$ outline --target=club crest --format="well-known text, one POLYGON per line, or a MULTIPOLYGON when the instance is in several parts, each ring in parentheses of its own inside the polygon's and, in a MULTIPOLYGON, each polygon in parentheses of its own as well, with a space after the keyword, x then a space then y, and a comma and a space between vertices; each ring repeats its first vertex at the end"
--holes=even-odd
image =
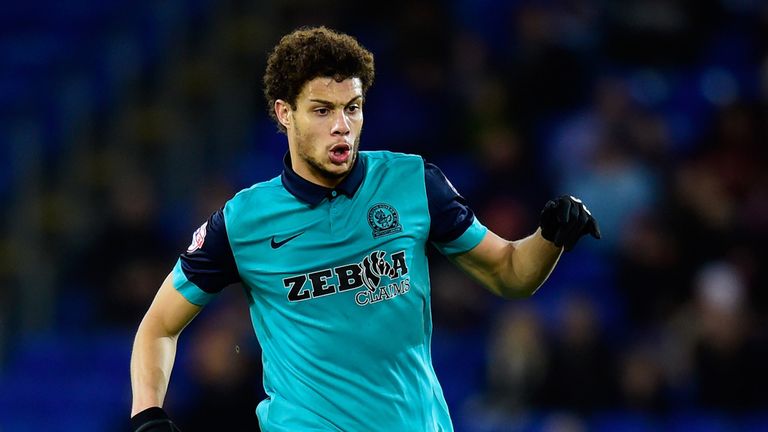
POLYGON ((375 239, 386 235, 397 233, 402 231, 402 226, 400 223, 398 214, 394 207, 385 203, 380 203, 371 207, 368 212, 368 222, 372 230, 372 234, 375 239))

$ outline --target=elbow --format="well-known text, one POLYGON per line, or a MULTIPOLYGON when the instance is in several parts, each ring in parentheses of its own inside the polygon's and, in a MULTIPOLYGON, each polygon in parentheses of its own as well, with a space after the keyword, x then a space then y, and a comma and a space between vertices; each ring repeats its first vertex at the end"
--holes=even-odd
POLYGON ((536 273, 526 274, 522 275, 518 273, 508 273, 505 278, 498 278, 496 281, 495 291, 502 297, 509 299, 522 299, 530 297, 542 286, 547 279, 548 274, 536 273))
POLYGON ((527 284, 499 285, 493 291, 501 297, 512 300, 529 298, 536 292, 541 285, 541 283, 532 284, 527 284))
POLYGON ((162 317, 154 314, 147 313, 139 324, 136 337, 138 338, 155 339, 167 339, 175 342, 181 332, 172 330, 164 321, 162 317))

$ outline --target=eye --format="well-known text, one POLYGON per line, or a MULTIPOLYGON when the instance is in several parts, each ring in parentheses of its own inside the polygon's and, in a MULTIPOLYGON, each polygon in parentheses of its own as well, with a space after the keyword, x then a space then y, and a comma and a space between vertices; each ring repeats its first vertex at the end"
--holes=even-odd
POLYGON ((325 116, 329 114, 330 110, 328 108, 324 107, 321 107, 314 110, 315 113, 321 116, 325 116))
POLYGON ((346 108, 348 113, 353 114, 359 112, 361 108, 360 106, 355 104, 356 105, 351 105, 346 108))

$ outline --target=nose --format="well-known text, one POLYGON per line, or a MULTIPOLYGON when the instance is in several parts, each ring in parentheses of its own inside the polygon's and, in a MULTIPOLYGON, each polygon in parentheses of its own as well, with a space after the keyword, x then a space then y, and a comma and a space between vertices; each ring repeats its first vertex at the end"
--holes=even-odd
POLYGON ((346 114, 342 109, 334 118, 333 126, 331 131, 333 135, 340 135, 345 136, 349 134, 351 129, 350 126, 350 120, 346 114))

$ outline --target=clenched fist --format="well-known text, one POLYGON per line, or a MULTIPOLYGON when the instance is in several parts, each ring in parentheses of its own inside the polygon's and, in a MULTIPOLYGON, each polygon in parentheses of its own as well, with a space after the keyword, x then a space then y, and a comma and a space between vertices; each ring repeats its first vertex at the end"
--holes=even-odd
POLYGON ((601 238, 600 230, 597 221, 580 199, 567 195, 563 195, 547 202, 540 215, 540 224, 542 236, 559 247, 563 247, 567 251, 571 250, 582 236, 589 234, 597 239, 601 238))

